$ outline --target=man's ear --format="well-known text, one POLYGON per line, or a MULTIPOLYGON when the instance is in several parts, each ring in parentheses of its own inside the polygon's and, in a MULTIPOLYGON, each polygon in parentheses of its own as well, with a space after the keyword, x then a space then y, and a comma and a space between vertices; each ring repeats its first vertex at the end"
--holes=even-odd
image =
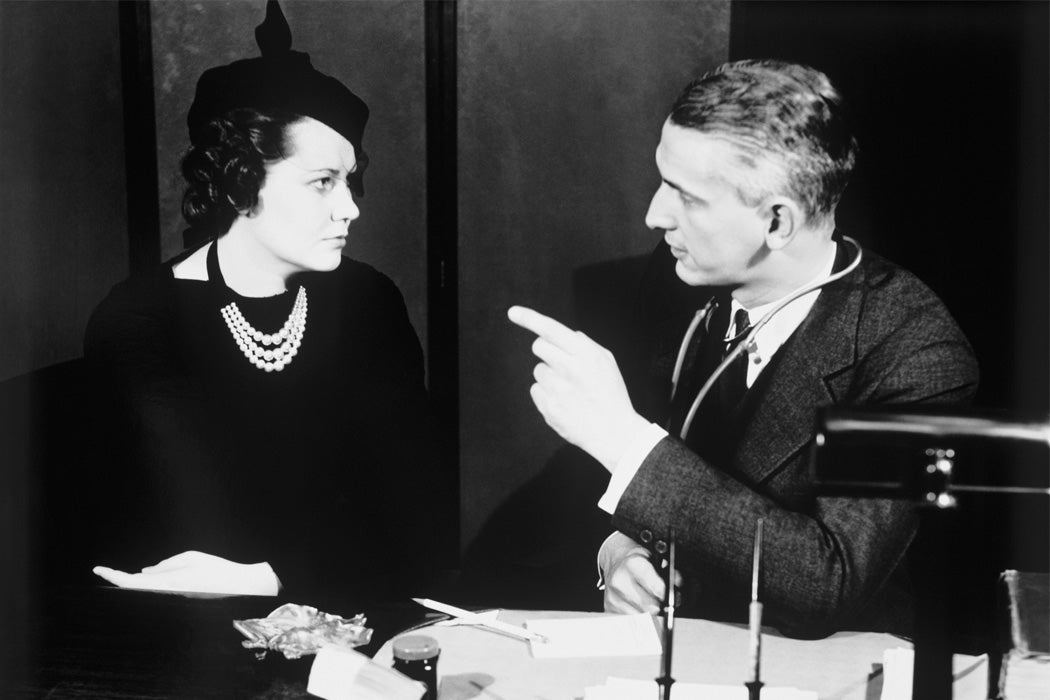
POLYGON ((765 206, 765 210, 767 225, 765 235, 767 247, 772 250, 779 250, 784 248, 791 240, 799 230, 804 219, 800 208, 797 203, 788 198, 778 197, 769 201, 765 206))

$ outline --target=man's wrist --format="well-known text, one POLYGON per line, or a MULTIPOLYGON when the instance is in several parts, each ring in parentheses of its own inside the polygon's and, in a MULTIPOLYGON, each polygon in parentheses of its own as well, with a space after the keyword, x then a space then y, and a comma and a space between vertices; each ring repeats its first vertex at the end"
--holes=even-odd
POLYGON ((609 473, 613 473, 630 446, 638 440, 650 426, 650 422, 632 410, 629 416, 618 425, 610 434, 610 438, 599 450, 600 454, 593 455, 609 473))

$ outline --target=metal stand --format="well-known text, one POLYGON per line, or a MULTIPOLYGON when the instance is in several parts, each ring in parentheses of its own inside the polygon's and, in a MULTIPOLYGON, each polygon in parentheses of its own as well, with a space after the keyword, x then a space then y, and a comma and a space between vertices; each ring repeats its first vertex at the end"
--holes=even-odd
POLYGON ((948 636, 951 624, 947 601, 951 584, 950 563, 945 544, 949 542, 956 509, 956 499, 950 492, 955 453, 952 449, 930 448, 925 451, 929 461, 925 468, 922 483, 925 491, 919 505, 920 530, 924 533, 926 544, 925 551, 916 552, 926 564, 926 578, 916 592, 916 612, 915 616, 913 685, 912 700, 952 700, 952 651, 948 636))
POLYGON ((661 676, 656 679, 659 689, 659 700, 670 700, 671 694, 671 687, 674 682, 671 672, 672 668, 673 634, 675 610, 675 593, 674 589, 676 558, 676 531, 672 528, 669 533, 668 541, 669 547, 668 552, 665 596, 662 613, 664 618, 663 645, 661 664, 661 676))
POLYGON ((813 467, 814 482, 821 496, 904 499, 917 504, 920 536, 913 542, 909 558, 921 564, 922 574, 916 580, 916 602, 914 644, 913 700, 949 700, 952 696, 952 661, 956 591, 961 582, 953 579, 951 543, 957 538, 957 525, 966 514, 959 514, 955 493, 1050 496, 1050 472, 1045 468, 1050 451, 1050 421, 1041 416, 1036 420, 1016 420, 964 410, 944 411, 938 408, 830 407, 819 412, 813 467))

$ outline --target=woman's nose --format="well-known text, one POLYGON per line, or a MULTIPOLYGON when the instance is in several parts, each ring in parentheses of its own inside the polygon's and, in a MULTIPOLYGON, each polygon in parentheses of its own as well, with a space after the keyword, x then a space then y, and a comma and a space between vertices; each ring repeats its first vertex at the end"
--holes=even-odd
POLYGON ((360 210, 353 198, 352 194, 347 184, 344 182, 336 186, 338 190, 336 194, 337 199, 332 211, 332 216, 333 220, 344 220, 348 223, 358 218, 360 214, 360 210))

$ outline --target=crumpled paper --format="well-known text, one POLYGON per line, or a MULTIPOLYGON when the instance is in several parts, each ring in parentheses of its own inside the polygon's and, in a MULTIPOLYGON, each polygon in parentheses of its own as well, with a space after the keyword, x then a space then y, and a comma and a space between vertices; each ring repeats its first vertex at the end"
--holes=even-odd
POLYGON ((261 650, 260 657, 270 650, 282 652, 287 659, 297 659, 304 655, 316 653, 322 646, 334 645, 352 648, 370 643, 373 630, 365 626, 367 621, 362 613, 349 619, 319 611, 311 606, 288 603, 279 607, 264 618, 233 621, 233 626, 247 638, 242 644, 245 648, 261 650))

